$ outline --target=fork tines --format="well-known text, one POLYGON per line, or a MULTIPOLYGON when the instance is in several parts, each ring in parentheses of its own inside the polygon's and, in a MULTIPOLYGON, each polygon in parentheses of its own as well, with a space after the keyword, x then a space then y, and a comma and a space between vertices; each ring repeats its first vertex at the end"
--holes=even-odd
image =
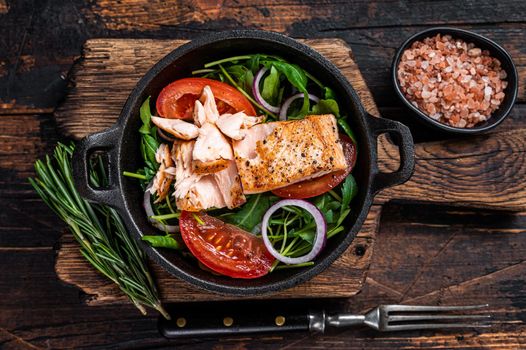
POLYGON ((458 314, 462 311, 477 310, 487 308, 488 304, 480 305, 456 306, 427 306, 405 305, 386 305, 380 306, 380 330, 388 331, 405 330, 437 329, 448 328, 488 327, 492 324, 479 322, 472 323, 467 320, 487 320, 491 318, 491 315, 483 314, 458 314))

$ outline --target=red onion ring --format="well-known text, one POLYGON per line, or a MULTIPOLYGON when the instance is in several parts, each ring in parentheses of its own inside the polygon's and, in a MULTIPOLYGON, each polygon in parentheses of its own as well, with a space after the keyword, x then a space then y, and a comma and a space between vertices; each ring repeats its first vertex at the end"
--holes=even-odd
POLYGON ((269 208, 265 214, 262 220, 261 232, 264 243, 270 254, 274 256, 278 260, 286 264, 298 264, 308 262, 316 257, 324 247, 326 239, 326 231, 327 231, 325 218, 319 209, 312 204, 304 200, 294 199, 286 199, 278 202, 269 208), (305 255, 294 258, 281 255, 273 246, 267 234, 268 228, 268 223, 272 214, 277 210, 284 206, 296 206, 309 212, 313 217, 316 224, 316 236, 311 251, 305 255))
MULTIPOLYGON (((287 120, 287 112, 290 106, 293 101, 299 98, 304 98, 304 93, 298 93, 288 98, 283 104, 279 112, 279 120, 282 121, 287 120)), ((311 94, 308 94, 308 98, 312 101, 318 103, 320 99, 316 96, 311 94)))
POLYGON ((254 79, 252 86, 253 94, 257 102, 269 112, 273 113, 277 113, 280 111, 280 107, 273 106, 269 104, 269 103, 265 101, 260 92, 259 87, 260 81, 263 76, 267 70, 267 68, 263 67, 257 73, 254 79))
POLYGON ((151 218, 154 214, 153 209, 151 205, 151 194, 149 190, 153 184, 150 183, 145 191, 143 198, 143 205, 149 222, 156 228, 164 232, 175 233, 179 232, 179 225, 165 225, 151 218))

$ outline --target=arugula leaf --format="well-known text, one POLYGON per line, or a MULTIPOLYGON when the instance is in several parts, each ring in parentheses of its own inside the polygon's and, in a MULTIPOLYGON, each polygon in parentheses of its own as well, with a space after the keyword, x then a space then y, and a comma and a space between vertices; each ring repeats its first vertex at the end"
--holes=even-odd
POLYGON ((326 193, 323 194, 318 196, 314 198, 314 203, 313 203, 319 210, 323 212, 325 211, 325 207, 328 201, 330 201, 330 194, 326 193))
POLYGON ((338 118, 340 114, 339 113, 339 108, 338 104, 335 100, 331 99, 321 99, 312 109, 312 113, 317 114, 333 114, 338 118))
POLYGON ((340 226, 343 222, 346 217, 347 217, 351 210, 350 209, 346 209, 341 212, 338 219, 336 223, 336 227, 340 226))
POLYGON ((307 93, 306 85, 307 86, 308 79, 304 71, 297 65, 279 61, 273 61, 269 63, 267 60, 266 66, 274 66, 280 73, 284 74, 288 81, 301 92, 307 93))
POLYGON ((326 205, 326 209, 329 210, 335 210, 340 208, 341 207, 341 203, 339 201, 335 200, 333 200, 326 205))
POLYGON ((175 249, 180 249, 180 245, 175 238, 171 235, 159 236, 161 235, 144 235, 142 238, 143 241, 147 241, 152 247, 157 247, 175 249))
POLYGON ((338 124, 351 139, 355 145, 357 150, 358 146, 357 141, 353 131, 352 130, 346 121, 344 117, 340 118, 337 118, 337 122, 338 124))
POLYGON ((333 210, 330 210, 330 209, 324 213, 324 216, 327 223, 330 224, 334 223, 336 220, 335 221, 335 216, 333 210))
POLYGON ((341 209, 340 213, 342 213, 347 209, 349 208, 350 203, 355 196, 356 196, 358 191, 358 187, 353 175, 349 174, 346 178, 342 185, 342 202, 341 209))
POLYGON ((262 62, 268 68, 273 66, 281 73, 285 75, 290 84, 297 88, 299 91, 304 93, 305 95, 302 107, 297 116, 303 116, 308 114, 309 108, 309 101, 307 87, 308 79, 306 74, 304 70, 297 65, 281 61, 267 61, 262 62))
POLYGON ((277 197, 264 193, 259 194, 250 196, 245 204, 241 208, 241 209, 234 213, 224 217, 228 222, 244 229, 250 232, 254 229, 254 227, 261 223, 263 216, 273 203, 277 201, 277 197))
POLYGON ((263 89, 261 90, 261 94, 264 100, 270 103, 275 103, 277 99, 279 92, 279 73, 273 65, 270 69, 269 75, 264 79, 263 84, 263 89))
POLYGON ((306 231, 302 231, 299 235, 302 239, 312 244, 314 243, 314 239, 316 234, 316 229, 313 228, 313 229, 306 231))
POLYGON ((324 99, 329 99, 336 100, 336 96, 334 92, 331 88, 327 87, 324 87, 324 99))

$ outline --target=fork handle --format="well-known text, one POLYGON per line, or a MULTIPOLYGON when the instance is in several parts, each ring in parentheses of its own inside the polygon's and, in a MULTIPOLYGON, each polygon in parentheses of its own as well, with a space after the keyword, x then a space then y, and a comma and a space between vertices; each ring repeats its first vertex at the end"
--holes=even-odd
POLYGON ((158 326, 161 335, 169 338, 207 337, 230 336, 244 334, 254 334, 299 331, 309 332, 311 323, 317 320, 325 322, 325 313, 320 311, 312 313, 303 305, 289 305, 285 302, 281 304, 277 303, 272 304, 257 302, 241 302, 236 303, 230 302, 204 303, 186 303, 170 305, 169 310, 172 320, 166 320, 160 316, 158 326), (315 314, 316 316, 312 320, 310 316, 315 314))
POLYGON ((345 314, 340 314, 330 315, 326 317, 326 326, 335 327, 339 328, 340 327, 346 327, 358 325, 363 325, 365 322, 365 315, 345 314))

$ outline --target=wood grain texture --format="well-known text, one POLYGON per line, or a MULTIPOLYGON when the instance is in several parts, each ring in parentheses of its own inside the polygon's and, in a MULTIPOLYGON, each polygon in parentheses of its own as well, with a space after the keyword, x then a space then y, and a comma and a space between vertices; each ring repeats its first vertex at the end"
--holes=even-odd
MULTIPOLYGON (((377 201, 381 202, 395 199, 399 200, 432 202, 453 205, 520 211, 526 209, 526 188, 524 184, 524 177, 526 173, 526 128, 513 131, 497 132, 487 135, 475 137, 469 137, 459 140, 442 141, 417 144, 415 152, 415 171, 410 180, 403 185, 386 189, 377 196, 377 201)), ((380 161, 385 168, 396 169, 398 162, 398 152, 387 144, 381 144, 380 161)))
MULTIPOLYGON (((405 38, 429 26, 448 25, 476 31, 495 40, 510 52, 518 67, 520 78, 519 104, 496 132, 514 131, 525 127, 526 75, 526 20, 523 0, 437 1, 368 1, 256 0, 249 3, 259 9, 249 20, 243 20, 243 2, 224 1, 222 6, 239 8, 201 21, 179 23, 171 18, 162 18, 163 4, 152 1, 152 8, 142 0, 119 1, 49 0, 7 0, 8 14, 1 14, 0 60, 0 227, 0 349, 17 349, 242 349, 526 349, 526 295, 524 254, 526 226, 525 213, 512 213, 438 205, 388 202, 383 206, 380 227, 375 239, 373 262, 361 292, 348 300, 323 300, 327 308, 361 312, 378 304, 404 301, 425 304, 464 304, 468 302, 488 303, 497 321, 492 328, 382 334, 363 328, 334 331, 324 335, 295 334, 233 337, 172 341, 162 338, 156 330, 156 315, 141 316, 130 304, 88 306, 78 301, 89 297, 76 288, 61 282, 54 272, 55 248, 64 226, 30 188, 26 180, 34 159, 48 153, 60 136, 50 115, 29 115, 35 113, 51 112, 68 91, 64 78, 80 54, 84 40, 91 38, 193 38, 206 32, 245 27, 268 29, 277 24, 293 37, 339 37, 352 46, 355 59, 383 115, 409 124, 418 141, 442 140, 446 137, 412 123, 411 117, 395 97, 389 79, 389 67, 394 51, 405 38), (278 12, 279 8, 288 5, 295 10, 278 12), (120 11, 112 11, 111 6, 118 6, 120 11), (157 28, 146 29, 153 22, 157 28), (123 24, 122 29, 108 29, 123 24), (102 4, 109 8, 105 13, 102 4)), ((181 0, 189 12, 204 1, 181 0)))
POLYGON ((485 1, 459 3, 454 14, 445 19, 439 15, 451 9, 448 2, 430 2, 424 6, 408 6, 402 2, 385 1, 354 1, 351 6, 345 2, 324 2, 322 6, 318 0, 293 1, 285 0, 243 2, 226 0, 218 1, 196 0, 191 1, 165 0, 138 0, 116 3, 110 0, 96 0, 85 10, 88 16, 95 16, 105 24, 107 28, 114 30, 157 30, 164 27, 177 26, 184 28, 197 28, 201 26, 210 30, 221 29, 220 24, 228 23, 232 26, 245 26, 283 32, 290 29, 291 25, 308 20, 316 20, 319 25, 315 28, 322 31, 342 29, 412 25, 468 24, 485 23, 490 20, 494 22, 523 22, 524 18, 519 13, 526 10, 526 4, 515 0, 513 14, 509 10, 510 4, 485 1))
MULTIPOLYGON (((99 131, 113 124, 129 92, 145 72, 158 60, 185 41, 117 40, 91 40, 86 44, 84 57, 81 63, 75 70, 73 76, 75 86, 63 105, 58 109, 55 115, 58 124, 65 133, 73 137, 78 138, 90 133, 99 131)), ((359 235, 343 255, 328 269, 308 282, 272 296, 283 297, 350 297, 360 290, 372 255, 374 238, 381 209, 376 205, 371 211, 359 235), (333 284, 335 280, 341 281, 337 285, 333 284)), ((121 302, 127 299, 109 282, 97 275, 88 265, 78 251, 78 245, 69 238, 65 237, 58 255, 56 270, 61 279, 69 283, 80 286, 90 297, 85 300, 91 304, 121 302)), ((333 61, 353 84, 368 111, 375 115, 379 113, 360 72, 351 57, 351 52, 344 42, 338 39, 303 40, 333 61)), ((173 277, 155 265, 153 267, 157 277, 163 300, 171 301, 192 300, 221 300, 229 298, 200 291, 188 284, 173 277)))

